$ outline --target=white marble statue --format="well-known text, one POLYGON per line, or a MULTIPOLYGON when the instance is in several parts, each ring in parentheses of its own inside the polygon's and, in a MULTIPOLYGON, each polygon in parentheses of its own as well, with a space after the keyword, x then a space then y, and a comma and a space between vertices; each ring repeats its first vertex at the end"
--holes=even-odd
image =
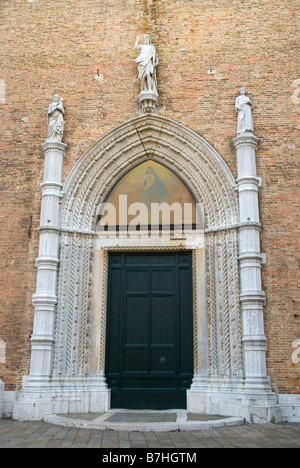
POLYGON ((246 96, 246 90, 242 87, 240 90, 240 96, 236 97, 235 107, 238 114, 238 119, 237 134, 248 132, 253 132, 254 130, 252 114, 252 106, 253 106, 252 102, 248 96, 246 96))
POLYGON ((48 114, 48 129, 47 140, 51 140, 62 141, 63 134, 64 130, 64 115, 65 113, 63 105, 63 99, 56 94, 53 97, 52 103, 49 105, 48 114))
POLYGON ((136 41, 134 49, 140 50, 140 54, 136 61, 138 65, 139 78, 141 81, 141 89, 142 93, 147 92, 158 94, 157 87, 156 68, 158 64, 158 56, 155 47, 152 45, 150 35, 144 35, 143 38, 144 44, 139 45, 139 37, 138 35, 136 41))

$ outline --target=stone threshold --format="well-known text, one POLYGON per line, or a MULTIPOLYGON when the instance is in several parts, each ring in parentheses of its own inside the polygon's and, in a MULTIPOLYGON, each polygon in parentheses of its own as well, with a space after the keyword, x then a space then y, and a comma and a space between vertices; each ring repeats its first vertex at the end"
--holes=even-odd
POLYGON ((48 415, 44 415, 43 419, 45 423, 67 427, 72 427, 99 430, 124 431, 129 432, 133 431, 138 432, 159 432, 182 431, 191 431, 243 425, 245 421, 244 418, 223 416, 190 414, 183 410, 154 411, 146 410, 110 410, 105 413, 72 414, 48 415))

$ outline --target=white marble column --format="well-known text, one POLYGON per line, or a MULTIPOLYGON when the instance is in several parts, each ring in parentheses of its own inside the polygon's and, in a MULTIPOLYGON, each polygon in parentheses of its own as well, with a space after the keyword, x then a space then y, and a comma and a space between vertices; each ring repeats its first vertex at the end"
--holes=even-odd
POLYGON ((240 219, 239 253, 240 271, 240 293, 243 329, 244 368, 246 381, 245 389, 252 391, 271 390, 266 370, 266 356, 267 342, 264 332, 264 322, 263 317, 264 313, 265 295, 262 289, 261 268, 262 256, 260 252, 260 228, 258 192, 261 181, 257 176, 256 167, 256 151, 258 140, 251 132, 240 133, 233 141, 237 152, 239 205, 240 219))
POLYGON ((31 358, 30 375, 29 380, 35 377, 47 379, 51 375, 52 365, 52 351, 54 340, 55 312, 57 301, 57 284, 59 244, 59 207, 62 184, 62 171, 63 157, 68 145, 56 140, 51 141, 48 140, 42 145, 45 156, 45 160, 44 179, 41 185, 42 191, 42 204, 41 208, 40 233, 39 255, 36 261, 37 269, 37 282, 36 291, 33 297, 33 304, 35 309, 33 334, 31 339, 32 351, 31 358))
POLYGON ((33 295, 34 317, 33 333, 31 339, 31 359, 29 375, 23 377, 22 390, 18 392, 13 411, 13 419, 20 420, 41 420, 44 414, 51 414, 53 409, 51 381, 57 297, 57 285, 59 254, 59 240, 60 236, 59 221, 60 202, 62 183, 62 164, 67 145, 57 140, 47 140, 42 146, 45 157, 44 179, 41 185, 42 193, 42 199, 40 223, 39 229, 40 233, 39 254, 36 261, 37 273, 36 293, 33 295))

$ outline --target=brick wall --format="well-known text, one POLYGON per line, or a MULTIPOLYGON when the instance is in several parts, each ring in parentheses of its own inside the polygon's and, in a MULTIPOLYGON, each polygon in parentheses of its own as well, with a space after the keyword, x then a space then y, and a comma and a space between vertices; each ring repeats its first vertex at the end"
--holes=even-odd
POLYGON ((133 48, 137 34, 149 33, 157 49, 160 61, 158 79, 162 114, 191 128, 213 145, 236 175, 236 156, 232 141, 236 131, 235 98, 241 85, 245 86, 254 102, 255 133, 260 139, 258 154, 258 173, 264 183, 261 191, 262 249, 267 255, 267 263, 263 271, 264 288, 268 299, 265 318, 266 330, 269 339, 268 370, 274 386, 282 393, 300 393, 299 364, 292 363, 293 341, 300 338, 299 297, 299 222, 297 217, 299 168, 299 136, 300 92, 298 101, 297 89, 299 76, 296 27, 298 10, 297 0, 239 0, 55 0, 1 0, 0 78, 6 85, 0 89, 0 146, 2 173, 1 183, 0 336, 7 344, 6 364, 0 364, 0 376, 11 390, 19 386, 22 375, 28 373, 33 316, 31 297, 35 287, 40 201, 40 185, 43 174, 43 154, 40 146, 46 136, 46 115, 53 93, 57 92, 65 98, 66 122, 64 141, 69 146, 64 163, 64 178, 83 152, 104 133, 136 115, 136 102, 139 90, 135 60, 137 54, 133 48))

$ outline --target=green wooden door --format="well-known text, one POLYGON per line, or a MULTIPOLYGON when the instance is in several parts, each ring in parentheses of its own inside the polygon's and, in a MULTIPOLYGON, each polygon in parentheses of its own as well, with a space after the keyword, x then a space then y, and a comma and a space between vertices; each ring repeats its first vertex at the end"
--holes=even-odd
POLYGON ((192 256, 190 252, 183 253, 145 254, 110 254, 106 354, 106 379, 112 395, 112 408, 155 409, 186 408, 186 390, 190 387, 193 375, 193 346, 192 265, 192 256))

